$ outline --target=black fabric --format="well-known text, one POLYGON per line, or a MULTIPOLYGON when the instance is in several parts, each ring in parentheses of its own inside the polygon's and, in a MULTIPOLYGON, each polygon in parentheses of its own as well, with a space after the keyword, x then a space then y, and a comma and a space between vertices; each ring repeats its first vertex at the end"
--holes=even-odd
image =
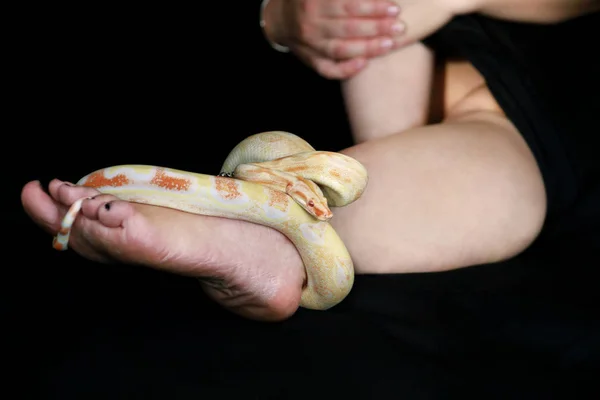
POLYGON ((572 219, 575 208, 583 207, 590 198, 597 195, 599 175, 596 148, 594 141, 593 115, 600 107, 595 100, 594 90, 598 88, 597 61, 592 48, 579 43, 580 38, 593 37, 598 21, 598 14, 584 17, 555 26, 541 26, 513 23, 472 15, 458 17, 431 37, 426 39, 425 43, 442 52, 466 58, 480 71, 499 104, 524 137, 534 154, 543 175, 548 197, 548 228, 544 233, 556 233, 554 224, 572 219))
MULTIPOLYGON (((456 19, 427 41, 431 46, 459 53, 473 62, 487 80, 495 96, 527 140, 540 163, 549 194, 550 218, 538 243, 509 262, 436 274, 359 276, 347 301, 327 312, 300 311, 291 319, 279 324, 262 324, 234 317, 203 297, 196 281, 133 267, 97 265, 70 254, 58 254, 50 249, 50 240, 24 217, 18 221, 18 238, 10 253, 27 261, 14 263, 24 276, 16 286, 14 318, 4 326, 17 334, 5 344, 19 351, 9 370, 20 370, 28 382, 19 386, 20 394, 31 391, 43 399, 142 398, 146 399, 249 398, 367 398, 446 399, 472 394, 485 398, 592 398, 598 369, 600 328, 597 310, 598 224, 598 154, 591 137, 597 130, 597 62, 593 60, 595 35, 591 18, 551 28, 516 25, 470 16, 456 19)), ((319 148, 331 141, 339 148, 348 137, 326 137, 321 133, 346 126, 345 119, 328 120, 337 88, 324 83, 310 87, 313 75, 285 56, 274 54, 264 41, 254 18, 256 6, 239 5, 236 15, 233 40, 243 40, 243 50, 224 46, 217 27, 197 23, 211 18, 179 11, 171 24, 157 24, 168 16, 147 18, 148 24, 120 30, 106 45, 105 18, 76 46, 40 37, 53 43, 39 58, 61 67, 28 71, 40 105, 30 113, 43 121, 39 132, 58 127, 73 139, 69 153, 53 138, 40 138, 36 148, 46 151, 18 183, 44 176, 68 177, 77 172, 125 162, 158 163, 203 171, 217 171, 223 156, 237 140, 251 132, 276 129, 314 133, 319 148), (159 141, 140 153, 140 142, 126 146, 124 138, 165 132, 202 137, 211 124, 231 134, 215 143, 213 164, 198 155, 198 146, 159 141), (308 88, 319 94, 308 105, 288 92, 308 88), (216 116, 212 110, 231 110, 249 113, 236 119, 216 116), (53 107, 56 93, 67 94, 72 100, 53 107), (207 114, 196 99, 210 102, 211 112, 207 114), (217 37, 219 41, 198 43, 195 38, 217 37), (239 32, 252 32, 252 37, 239 38, 239 32), (65 162, 55 161, 66 154, 73 154, 65 162), (260 56, 242 54, 255 48, 260 56), (87 151, 76 153, 83 142, 87 151)), ((125 22, 128 27, 140 18, 137 13, 125 22)), ((231 14, 221 9, 214 20, 231 14)))
POLYGON ((585 39, 594 37, 600 17, 596 14, 556 26, 537 26, 518 24, 472 15, 457 18, 424 42, 444 55, 465 57, 481 72, 496 99, 532 149, 542 172, 548 196, 548 217, 539 239, 525 252, 506 262, 427 276, 419 274, 363 277, 350 302, 368 315, 389 335, 426 353, 454 355, 454 360, 478 360, 488 366, 508 360, 509 370, 517 367, 513 364, 532 362, 536 371, 556 367, 564 372, 555 377, 557 383, 568 376, 568 371, 577 374, 600 369, 600 320, 596 311, 600 298, 594 286, 596 271, 600 263, 600 164, 597 142, 597 117, 600 105, 596 98, 600 87, 599 62, 591 47, 586 46, 585 39))

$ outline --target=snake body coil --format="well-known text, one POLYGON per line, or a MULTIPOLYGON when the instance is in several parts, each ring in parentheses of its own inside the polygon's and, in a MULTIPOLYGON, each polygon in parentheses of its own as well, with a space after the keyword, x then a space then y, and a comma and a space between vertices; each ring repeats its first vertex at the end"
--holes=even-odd
MULTIPOLYGON (((207 175, 154 166, 136 165, 122 165, 102 169, 85 176, 76 184, 96 189, 100 192, 114 195, 122 200, 171 208, 195 214, 242 220, 268 226, 284 234, 296 247, 306 268, 307 278, 300 305, 308 309, 325 310, 341 302, 351 290, 354 280, 354 267, 350 256, 344 244, 328 221, 333 216, 329 206, 341 207, 358 199, 367 185, 367 171, 358 161, 338 153, 317 151, 299 137, 289 133, 276 131, 257 134, 249 137, 235 147, 224 162, 220 176, 207 175)), ((66 251, 72 225, 84 199, 75 202, 63 220, 62 229, 54 240, 54 248, 66 251)))

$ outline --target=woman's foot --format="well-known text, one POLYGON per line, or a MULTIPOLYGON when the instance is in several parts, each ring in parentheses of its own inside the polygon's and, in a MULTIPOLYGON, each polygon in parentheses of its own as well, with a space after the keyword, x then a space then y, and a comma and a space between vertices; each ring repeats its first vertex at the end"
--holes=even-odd
POLYGON ((291 316, 298 308, 305 276, 302 260, 292 243, 280 233, 270 228, 241 221, 197 215, 166 208, 125 202, 110 195, 99 194, 96 190, 53 180, 46 193, 38 181, 29 182, 22 190, 22 202, 26 212, 33 220, 52 235, 56 235, 66 212, 75 201, 84 197, 96 197, 85 201, 72 230, 69 247, 82 256, 98 262, 120 262, 141 265, 199 278, 207 294, 228 309, 245 317, 263 320, 280 320, 291 316))

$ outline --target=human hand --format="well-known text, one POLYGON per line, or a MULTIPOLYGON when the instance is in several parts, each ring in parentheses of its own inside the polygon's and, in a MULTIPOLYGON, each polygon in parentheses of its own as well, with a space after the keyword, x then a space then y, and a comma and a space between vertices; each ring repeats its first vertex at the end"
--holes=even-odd
POLYGON ((271 0, 264 11, 265 33, 270 41, 287 46, 301 60, 323 76, 330 79, 348 79, 366 67, 369 58, 385 55, 388 52, 400 49, 423 39, 440 29, 456 15, 468 12, 472 9, 473 0, 396 0, 392 1, 380 0, 271 0))
POLYGON ((366 66, 368 58, 383 55, 397 46, 398 39, 404 33, 404 24, 398 18, 401 9, 392 1, 386 0, 271 0, 265 8, 263 16, 265 23, 265 34, 270 41, 287 46, 296 56, 323 76, 332 79, 345 79, 351 77, 366 66))
POLYGON ((422 40, 434 33, 445 25, 455 16, 467 13, 472 12, 474 5, 479 0, 394 0, 402 11, 402 19, 406 27, 405 34, 397 41, 396 50, 422 40))

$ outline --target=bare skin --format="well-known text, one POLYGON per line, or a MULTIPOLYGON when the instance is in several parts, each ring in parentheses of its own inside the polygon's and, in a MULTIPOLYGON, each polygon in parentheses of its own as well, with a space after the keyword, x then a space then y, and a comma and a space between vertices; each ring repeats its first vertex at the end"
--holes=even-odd
MULTIPOLYGON (((350 206, 334 210, 333 225, 346 244, 353 258, 357 274, 365 273, 441 271, 509 258, 526 248, 537 235, 544 219, 545 197, 543 185, 535 161, 521 137, 503 115, 473 68, 448 67, 444 91, 443 123, 425 126, 433 75, 432 56, 421 48, 379 59, 380 67, 398 75, 385 77, 367 70, 344 84, 344 95, 360 108, 360 102, 377 101, 393 103, 384 116, 371 114, 381 112, 376 106, 354 116, 352 104, 348 102, 357 145, 341 151, 365 163, 370 173, 369 186, 361 199, 350 206), (416 101, 424 107, 409 117, 396 111, 416 101), (426 74, 419 79, 405 71, 409 67, 426 74), (384 131, 377 122, 385 118, 387 122, 384 131), (387 90, 371 91, 384 86, 387 90), (397 85, 388 85, 391 78, 397 85)), ((291 243, 276 230, 244 222, 189 214, 169 209, 127 203, 104 194, 87 202, 73 229, 70 247, 82 256, 100 262, 121 262, 141 265, 199 278, 206 293, 226 308, 248 318, 271 321, 285 319, 297 310, 305 274, 300 257, 291 243)), ((49 194, 36 182, 29 182, 22 190, 22 204, 31 218, 54 236, 67 209, 77 199, 95 194, 94 190, 72 186, 54 179, 49 186, 49 194)))
POLYGON ((104 263, 120 262, 152 267, 183 275, 200 278, 201 286, 210 297, 232 311, 246 317, 262 320, 277 320, 289 315, 297 309, 305 276, 302 261, 294 246, 279 232, 259 225, 223 218, 200 216, 165 208, 124 202, 110 195, 99 195, 96 190, 72 185, 56 179, 50 182, 47 194, 37 181, 30 182, 22 189, 22 200, 25 210, 33 220, 52 235, 57 234, 62 219, 71 204, 79 198, 98 195, 94 199, 85 202, 73 228, 69 246, 80 255, 91 260, 104 263), (273 247, 277 248, 277 257, 272 257, 273 247), (238 243, 248 243, 244 247, 238 243))

